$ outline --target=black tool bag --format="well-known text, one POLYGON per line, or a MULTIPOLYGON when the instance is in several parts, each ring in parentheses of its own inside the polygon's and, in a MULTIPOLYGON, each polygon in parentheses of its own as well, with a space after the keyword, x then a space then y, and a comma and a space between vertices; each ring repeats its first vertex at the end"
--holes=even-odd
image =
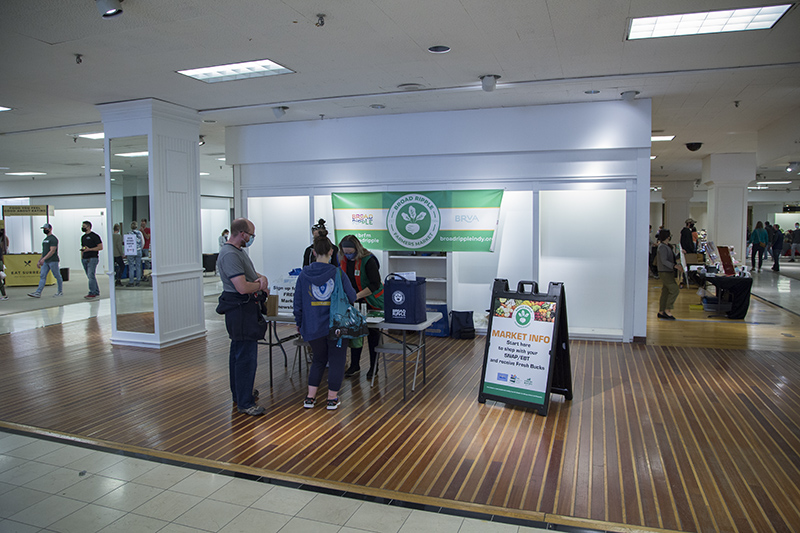
POLYGON ((450 311, 451 318, 450 337, 456 339, 471 339, 475 338, 475 330, 473 320, 473 311, 450 311))

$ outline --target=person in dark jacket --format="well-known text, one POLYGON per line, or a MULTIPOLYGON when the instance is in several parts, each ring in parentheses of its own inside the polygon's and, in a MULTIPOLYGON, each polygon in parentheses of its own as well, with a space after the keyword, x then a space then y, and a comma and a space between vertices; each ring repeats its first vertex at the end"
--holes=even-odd
POLYGON ((676 269, 682 269, 670 244, 671 238, 670 230, 666 229, 662 229, 657 236, 659 243, 656 262, 660 280, 662 281, 662 290, 659 305, 658 319, 675 320, 675 318, 672 314, 672 310, 680 290, 676 282, 676 269))
POLYGON ((685 226, 680 233, 680 246, 686 254, 696 252, 695 240, 693 238, 693 232, 694 234, 693 226, 696 222, 693 218, 688 218, 685 222, 685 226))
MULTIPOLYGON (((317 224, 312 227, 312 235, 315 240, 320 235, 327 237, 328 233, 325 225, 326 221, 320 217, 317 224)), ((314 250, 314 244, 308 246, 304 252, 303 263, 303 267, 310 265, 315 261, 314 250)), ((333 251, 330 263, 333 264, 338 264, 338 248, 332 244, 333 251)))
MULTIPOLYGON (((384 310, 383 295, 384 290, 380 272, 380 266, 377 258, 368 250, 364 248, 356 236, 351 234, 344 237, 339 246, 342 271, 346 273, 357 293, 358 302, 366 302, 369 310, 384 310)), ((369 381, 377 369, 377 354, 376 349, 380 341, 380 331, 370 327, 367 339, 370 357, 370 367, 366 376, 369 381)), ((360 371, 360 357, 364 346, 359 347, 351 347, 351 360, 349 368, 345 373, 345 377, 356 376, 360 371)))
POLYGON ((784 235, 780 228, 779 224, 774 224, 773 229, 772 254, 774 261, 772 269, 774 271, 780 271, 780 258, 782 254, 784 241, 784 235))
POLYGON ((351 304, 356 301, 356 293, 347 277, 340 272, 339 267, 329 263, 334 252, 332 244, 326 235, 318 235, 314 240, 315 261, 302 269, 297 281, 294 294, 293 311, 297 328, 303 339, 309 343, 313 356, 311 368, 309 372, 308 392, 303 404, 305 408, 314 408, 316 394, 326 367, 328 366, 328 383, 327 410, 335 410, 340 404, 339 391, 343 380, 346 361, 347 344, 337 345, 339 341, 328 338, 330 320, 331 298, 334 289, 337 273, 340 277, 342 286, 351 304))

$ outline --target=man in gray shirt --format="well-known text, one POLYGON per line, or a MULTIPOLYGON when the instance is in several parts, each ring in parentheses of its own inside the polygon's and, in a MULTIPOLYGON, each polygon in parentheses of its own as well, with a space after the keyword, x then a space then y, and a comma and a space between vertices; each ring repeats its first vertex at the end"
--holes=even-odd
POLYGON ((243 249, 252 244, 255 238, 255 228, 252 222, 244 218, 233 220, 229 239, 220 250, 217 264, 223 287, 223 292, 220 296, 217 312, 225 315, 226 325, 231 341, 229 361, 230 384, 233 400, 237 405, 238 411, 250 415, 260 415, 264 413, 264 408, 255 403, 258 393, 254 388, 257 360, 258 341, 264 337, 266 323, 260 313, 260 306, 256 298, 257 294, 261 292, 268 296, 268 281, 266 277, 256 272, 253 263, 243 249))

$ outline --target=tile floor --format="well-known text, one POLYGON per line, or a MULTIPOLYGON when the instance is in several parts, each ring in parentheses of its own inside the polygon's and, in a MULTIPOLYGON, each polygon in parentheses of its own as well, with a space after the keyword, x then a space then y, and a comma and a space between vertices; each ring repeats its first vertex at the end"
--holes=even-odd
MULTIPOLYGON (((392 501, 337 494, 333 491, 296 487, 291 484, 239 477, 226 473, 207 471, 191 465, 176 465, 128 454, 68 444, 63 442, 0 431, 0 533, 56 532, 71 533, 110 533, 151 532, 174 533, 207 532, 236 533, 365 532, 393 533, 426 532, 478 533, 526 533, 547 531, 539 528, 454 515, 445 509, 429 508, 392 501)), ((563 531, 578 531, 570 528, 558 528, 563 531)))

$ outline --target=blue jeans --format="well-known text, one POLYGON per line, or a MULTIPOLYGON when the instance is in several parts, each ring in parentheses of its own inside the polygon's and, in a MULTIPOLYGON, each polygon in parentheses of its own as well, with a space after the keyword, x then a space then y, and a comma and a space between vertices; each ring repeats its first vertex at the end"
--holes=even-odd
POLYGON ((57 282, 58 292, 61 293, 63 288, 63 283, 59 267, 59 261, 53 261, 51 262, 44 262, 41 267, 40 272, 40 280, 37 288, 35 292, 41 294, 46 282, 47 272, 51 270, 57 282))
POLYGON ((95 295, 99 295, 99 287, 96 278, 96 269, 100 258, 82 258, 82 264, 88 279, 89 289, 89 294, 95 295))
POLYGON ((135 255, 130 255, 126 256, 126 263, 128 267, 128 280, 130 284, 134 282, 139 283, 141 279, 142 273, 142 256, 140 252, 139 254, 135 255), (135 270, 135 281, 134 278, 134 268, 135 270))
POLYGON ((236 341, 232 340, 230 348, 229 365, 230 388, 233 398, 236 402, 239 409, 246 409, 255 405, 255 399, 252 395, 257 366, 257 354, 258 346, 257 341, 236 341))

